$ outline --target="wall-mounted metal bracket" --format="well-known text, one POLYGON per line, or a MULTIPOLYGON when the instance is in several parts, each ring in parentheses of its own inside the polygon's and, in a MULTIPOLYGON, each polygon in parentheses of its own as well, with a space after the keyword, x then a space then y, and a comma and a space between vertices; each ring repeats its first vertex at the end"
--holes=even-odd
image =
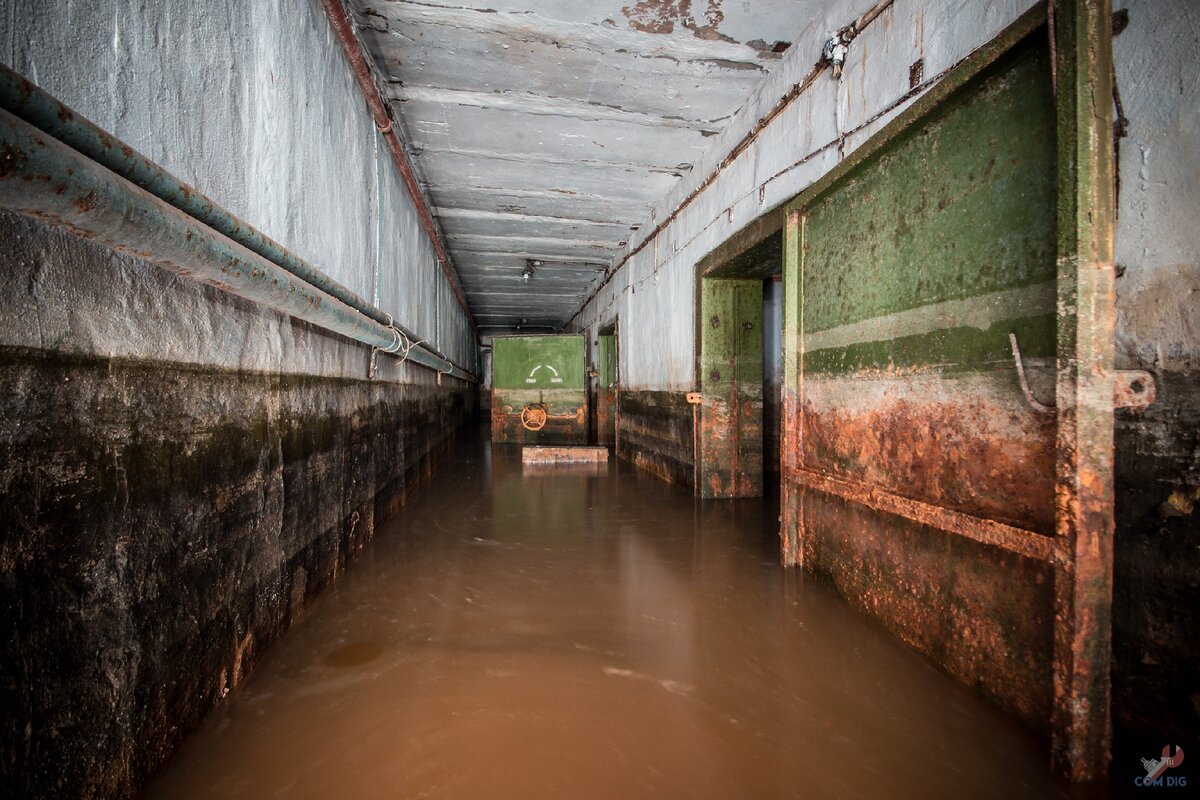
MULTIPOLYGON (((1114 374, 1113 397, 1113 407, 1136 410, 1141 410, 1150 406, 1156 400, 1156 383, 1152 374, 1142 370, 1116 370, 1114 374)), ((1009 338, 1020 386, 1027 402, 1035 409, 1044 413, 1055 413, 1057 409, 1053 404, 1048 405, 1038 402, 1033 396, 1028 384, 1017 339, 1015 333, 1010 333, 1009 338)))
POLYGON ((1145 409, 1155 401, 1156 395, 1156 383, 1152 374, 1142 370, 1117 370, 1115 374, 1113 398, 1114 408, 1121 408, 1137 410, 1145 409))
POLYGON ((688 392, 686 396, 687 402, 690 404, 697 405, 702 403, 702 392, 688 392))

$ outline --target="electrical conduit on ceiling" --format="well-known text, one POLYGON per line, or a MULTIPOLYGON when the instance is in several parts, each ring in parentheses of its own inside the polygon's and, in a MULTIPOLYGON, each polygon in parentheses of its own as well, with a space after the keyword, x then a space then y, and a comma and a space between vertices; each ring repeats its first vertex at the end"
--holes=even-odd
POLYGON ((408 361, 470 381, 476 378, 381 310, 75 112, 0 63, 0 107, 5 110, 0 119, 0 204, 14 211, 82 231, 111 246, 376 347, 387 352, 402 353, 408 361), (186 234, 182 242, 174 241, 170 232, 145 228, 153 218, 170 230, 186 234), (200 258, 222 258, 218 263, 197 263, 200 258), (75 204, 61 202, 64 197, 74 198, 75 204), (270 285, 265 285, 262 276, 270 274, 270 285))

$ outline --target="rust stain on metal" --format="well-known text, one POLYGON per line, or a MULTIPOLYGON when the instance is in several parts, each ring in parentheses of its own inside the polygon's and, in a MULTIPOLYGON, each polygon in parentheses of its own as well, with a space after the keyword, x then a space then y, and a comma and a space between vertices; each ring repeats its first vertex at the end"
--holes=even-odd
POLYGON ((569 447, 525 446, 522 450, 522 463, 570 463, 593 462, 608 462, 608 447, 577 446, 569 447))
POLYGON ((1113 252, 1114 229, 1111 4, 1108 0, 1059 0, 1051 39, 1058 76, 1059 204, 1058 278, 1059 304, 1073 310, 1058 317, 1058 429, 1056 557, 1060 565, 1055 582, 1055 626, 1053 676, 1052 756, 1056 766, 1074 782, 1099 781, 1107 777, 1111 734, 1110 700, 1111 622, 1113 563, 1113 401, 1116 394, 1112 372, 1115 307, 1113 252))
POLYGON ((1053 560, 1053 539, 1048 536, 993 520, 962 513, 948 508, 916 500, 869 483, 834 476, 801 468, 789 468, 785 474, 784 482, 791 482, 918 523, 956 534, 1030 558, 1045 561, 1053 560))
MULTIPOLYGON (((539 427, 531 428, 524 423, 522 413, 529 404, 514 404, 499 400, 494 393, 491 411, 492 435, 493 441, 501 443, 583 443, 586 439, 586 404, 554 413, 546 410, 544 421, 539 427)), ((546 403, 541 407, 558 409, 555 404, 546 403)))
POLYGON ((74 198, 72 202, 81 213, 86 213, 94 209, 98 204, 98 199, 92 191, 85 194, 74 198))
POLYGON ((9 144, 4 147, 0 152, 0 179, 6 179, 23 171, 25 162, 27 158, 25 154, 19 147, 9 144))
POLYGON ((801 465, 840 477, 866 481, 911 498, 942 505, 964 513, 996 520, 1049 535, 1054 529, 1054 489, 1047 477, 1054 473, 1054 419, 1017 412, 976 399, 923 403, 910 399, 892 399, 879 405, 835 406, 820 410, 808 401, 802 409, 805 435, 801 453, 801 465))
POLYGON ((1157 391, 1154 377, 1151 373, 1140 370, 1118 370, 1115 374, 1113 400, 1114 408, 1121 408, 1135 410, 1143 410, 1154 403, 1157 391))
POLYGON ((976 687, 1036 730, 1046 730, 1051 708, 1050 649, 1053 627, 1050 605, 1054 570, 1050 561, 979 544, 960 536, 942 533, 902 517, 882 516, 870 507, 800 485, 795 490, 806 521, 816 529, 839 531, 837 536, 806 539, 804 559, 807 568, 830 583, 851 603, 874 617, 912 647, 936 660, 945 670, 963 682, 976 687))
POLYGON ((599 443, 603 445, 615 444, 616 406, 616 393, 612 388, 602 387, 597 392, 597 438, 599 443))

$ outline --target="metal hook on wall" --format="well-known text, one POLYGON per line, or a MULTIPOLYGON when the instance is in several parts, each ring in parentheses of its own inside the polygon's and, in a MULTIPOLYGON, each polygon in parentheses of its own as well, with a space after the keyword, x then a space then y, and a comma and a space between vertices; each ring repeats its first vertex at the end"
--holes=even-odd
POLYGON ((1010 332, 1009 337, 1020 386, 1026 400, 1034 409, 1042 413, 1054 413, 1056 409, 1054 404, 1047 405, 1040 402, 1034 397, 1028 383, 1017 338, 1015 332, 1010 332))

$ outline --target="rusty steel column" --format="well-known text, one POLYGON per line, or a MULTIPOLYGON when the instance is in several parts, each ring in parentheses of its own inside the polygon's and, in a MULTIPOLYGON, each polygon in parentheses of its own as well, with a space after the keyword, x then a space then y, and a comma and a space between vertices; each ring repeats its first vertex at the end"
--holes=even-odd
POLYGON ((340 0, 321 0, 322 6, 347 59, 377 127, 385 142, 418 213, 423 227, 435 250, 442 270, 450 284, 458 302, 472 328, 475 324, 454 265, 444 246, 440 232, 418 183, 402 143, 398 136, 387 107, 377 88, 371 71, 340 0))
POLYGON ((1056 767, 1075 782, 1101 781, 1107 776, 1111 733, 1110 704, 1111 613, 1113 562, 1113 499, 1114 199, 1113 192, 1111 0, 1058 0, 1052 4, 1059 142, 1057 404, 1058 416, 1056 480, 1055 611, 1053 670, 1052 757, 1056 767))
POLYGON ((803 373, 803 337, 801 324, 802 282, 803 213, 791 210, 787 215, 783 231, 784 278, 782 354, 784 371, 782 405, 781 466, 781 562, 786 566, 803 566, 803 522, 801 494, 804 490, 797 484, 796 473, 801 463, 801 433, 800 429, 803 373))

